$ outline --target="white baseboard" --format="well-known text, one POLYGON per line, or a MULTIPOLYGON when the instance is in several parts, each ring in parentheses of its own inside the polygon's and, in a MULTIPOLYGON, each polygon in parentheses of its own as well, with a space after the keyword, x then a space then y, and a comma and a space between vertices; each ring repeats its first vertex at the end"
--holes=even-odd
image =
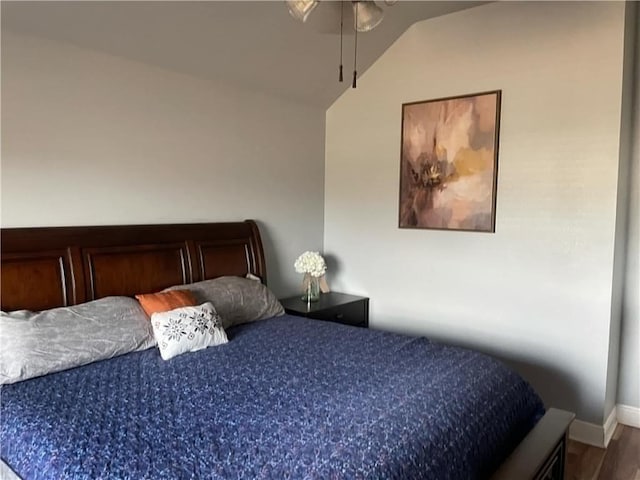
POLYGON ((614 406, 609 416, 605 422, 604 427, 604 448, 607 447, 611 439, 618 424, 618 420, 617 406, 614 406))
POLYGON ((614 408, 602 426, 595 424, 578 420, 574 420, 570 427, 569 436, 572 440, 602 448, 606 448, 609 443, 618 424, 618 423, 637 428, 640 428, 640 408, 618 404, 614 408))
POLYGON ((569 438, 578 442, 599 447, 604 449, 604 428, 595 424, 578 420, 574 420, 571 425, 569 431, 569 438))
POLYGON ((616 408, 617 412, 617 419, 619 423, 636 428, 640 428, 640 408, 624 405, 618 404, 616 408))
POLYGON ((617 425, 617 409, 615 406, 603 425, 599 425, 574 419, 569 431, 569 436, 572 440, 602 448, 606 448, 614 432, 617 425))

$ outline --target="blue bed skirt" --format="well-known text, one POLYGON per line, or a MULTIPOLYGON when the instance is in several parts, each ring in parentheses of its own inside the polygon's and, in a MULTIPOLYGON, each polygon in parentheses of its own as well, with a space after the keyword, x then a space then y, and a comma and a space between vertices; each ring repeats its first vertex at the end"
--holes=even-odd
POLYGON ((228 330, 230 343, 163 361, 156 348, 2 387, 0 413, 1 458, 24 480, 39 479, 343 479, 486 479, 545 412, 540 399, 521 377, 491 357, 469 350, 447 346, 429 340, 285 315, 228 330))

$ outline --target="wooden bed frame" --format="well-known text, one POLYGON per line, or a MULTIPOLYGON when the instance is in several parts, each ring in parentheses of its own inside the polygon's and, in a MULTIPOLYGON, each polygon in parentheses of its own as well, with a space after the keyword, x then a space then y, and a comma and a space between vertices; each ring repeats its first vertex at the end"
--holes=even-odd
POLYGON ((265 280, 266 267, 259 231, 255 222, 248 220, 244 222, 226 223, 126 226, 68 227, 2 229, 2 245, 1 304, 3 312, 22 309, 41 310, 81 303, 112 295, 133 296, 139 293, 155 292, 173 285, 190 283, 226 275, 244 275, 251 273, 265 280))
MULTIPOLYGON (((248 220, 242 222, 156 225, 29 228, 1 229, 1 310, 8 311, 23 309, 40 310, 76 304, 112 295, 132 296, 136 294, 159 291, 172 285, 194 282, 226 275, 256 274, 266 283, 265 259, 258 227, 254 221, 248 220)), ((550 408, 541 420, 492 476, 493 480, 559 480, 564 478, 566 438, 574 414, 550 408)))

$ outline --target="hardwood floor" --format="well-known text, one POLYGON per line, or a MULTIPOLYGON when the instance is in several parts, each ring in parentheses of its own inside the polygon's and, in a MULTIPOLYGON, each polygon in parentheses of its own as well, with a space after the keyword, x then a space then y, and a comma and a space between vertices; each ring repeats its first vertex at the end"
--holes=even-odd
POLYGON ((568 441, 566 480, 640 480, 640 429, 630 427, 619 424, 606 450, 570 440, 568 441))

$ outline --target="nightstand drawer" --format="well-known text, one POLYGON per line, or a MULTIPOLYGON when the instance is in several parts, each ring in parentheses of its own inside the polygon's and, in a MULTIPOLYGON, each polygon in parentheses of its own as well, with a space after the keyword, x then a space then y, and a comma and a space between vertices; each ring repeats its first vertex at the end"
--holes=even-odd
POLYGON ((327 293, 322 293, 318 301, 309 303, 302 301, 299 295, 279 300, 287 314, 297 315, 313 319, 329 321, 367 328, 369 323, 368 319, 369 311, 369 298, 336 292, 329 292, 327 293))
POLYGON ((309 318, 331 321, 344 324, 366 327, 368 322, 368 313, 367 311, 368 301, 361 301, 325 309, 320 311, 308 313, 309 318))

